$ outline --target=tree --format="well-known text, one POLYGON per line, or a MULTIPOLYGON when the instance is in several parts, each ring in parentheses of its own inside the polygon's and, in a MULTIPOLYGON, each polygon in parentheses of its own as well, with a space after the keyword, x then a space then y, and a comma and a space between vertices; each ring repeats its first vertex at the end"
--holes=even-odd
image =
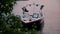
POLYGON ((0 32, 2 32, 2 34, 6 34, 10 33, 8 34, 18 33, 18 30, 22 27, 22 23, 21 22, 20 17, 16 16, 13 15, 15 14, 12 14, 13 7, 15 4, 16 3, 15 0, 0 0, 0 32))

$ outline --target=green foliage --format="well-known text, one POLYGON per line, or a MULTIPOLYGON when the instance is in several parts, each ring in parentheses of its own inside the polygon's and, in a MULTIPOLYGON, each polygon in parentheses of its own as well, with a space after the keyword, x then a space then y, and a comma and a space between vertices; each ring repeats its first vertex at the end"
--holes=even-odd
POLYGON ((0 0, 0 30, 2 33, 3 34, 7 33, 5 34, 11 34, 16 33, 17 34, 19 30, 17 29, 20 29, 22 27, 21 24, 22 26, 21 22, 20 17, 15 16, 11 13, 13 9, 13 7, 15 4, 15 0, 0 0))
POLYGON ((37 34, 37 31, 34 29, 32 29, 31 32, 31 34, 37 34))
POLYGON ((8 14, 6 13, 11 13, 13 9, 13 4, 14 6, 15 2, 14 0, 0 0, 0 14, 3 13, 8 14))

